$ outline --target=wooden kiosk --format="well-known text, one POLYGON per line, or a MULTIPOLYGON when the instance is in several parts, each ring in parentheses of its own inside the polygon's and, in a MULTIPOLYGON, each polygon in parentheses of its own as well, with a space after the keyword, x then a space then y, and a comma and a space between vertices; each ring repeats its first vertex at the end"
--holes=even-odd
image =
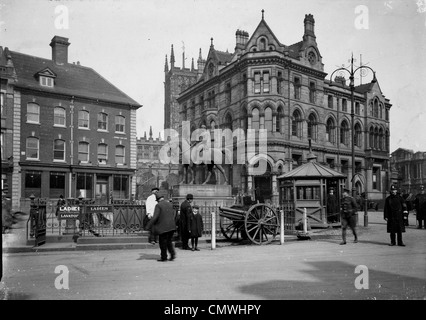
POLYGON ((328 189, 334 188, 336 196, 340 204, 341 191, 345 185, 346 176, 330 168, 316 162, 316 156, 310 151, 307 158, 308 162, 278 177, 280 192, 280 204, 284 207, 289 205, 294 209, 296 226, 302 222, 304 210, 306 207, 308 220, 308 225, 312 228, 326 228, 331 226, 327 221, 327 212, 326 208, 328 189))

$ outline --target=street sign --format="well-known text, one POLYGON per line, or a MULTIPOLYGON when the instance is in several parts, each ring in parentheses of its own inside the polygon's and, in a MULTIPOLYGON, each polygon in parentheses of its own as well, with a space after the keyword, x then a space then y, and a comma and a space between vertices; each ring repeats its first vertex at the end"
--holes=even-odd
POLYGON ((74 220, 79 218, 80 212, 80 207, 78 206, 61 206, 63 207, 59 207, 58 214, 58 220, 62 220, 69 219, 74 220))

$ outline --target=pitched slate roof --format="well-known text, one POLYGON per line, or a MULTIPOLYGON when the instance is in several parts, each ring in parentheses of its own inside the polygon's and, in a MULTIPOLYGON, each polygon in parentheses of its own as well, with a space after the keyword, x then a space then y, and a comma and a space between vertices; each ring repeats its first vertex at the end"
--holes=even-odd
POLYGON ((215 53, 219 62, 223 65, 224 65, 231 61, 232 57, 232 55, 231 53, 215 50, 214 51, 215 53))
POLYGON ((16 86, 31 89, 46 91, 59 94, 71 95, 76 97, 80 97, 129 105, 137 108, 142 106, 109 82, 93 69, 79 65, 66 63, 62 65, 58 65, 54 61, 12 51, 9 51, 13 62, 18 79, 16 86), (54 88, 41 87, 37 78, 36 74, 48 68, 56 75, 54 88))
POLYGON ((331 169, 314 161, 310 161, 278 177, 278 179, 291 179, 296 178, 294 179, 307 178, 345 178, 346 176, 339 172, 331 169))
POLYGON ((374 83, 370 83, 372 82, 364 84, 363 84, 355 87, 355 92, 358 92, 363 94, 371 90, 372 86, 374 86, 374 83))
POLYGON ((299 41, 301 42, 298 42, 289 46, 288 48, 289 54, 289 56, 296 59, 299 58, 299 51, 301 48, 303 44, 303 41, 299 41))

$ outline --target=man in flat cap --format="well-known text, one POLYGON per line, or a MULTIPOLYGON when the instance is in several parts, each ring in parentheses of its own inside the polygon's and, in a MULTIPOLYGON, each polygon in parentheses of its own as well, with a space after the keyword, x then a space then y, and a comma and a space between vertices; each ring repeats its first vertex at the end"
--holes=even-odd
MULTIPOLYGON (((153 218, 155 207, 157 204, 156 196, 159 191, 159 188, 155 187, 154 186, 151 190, 151 194, 147 199, 145 204, 146 206, 146 215, 148 220, 146 222, 153 218)), ((151 244, 155 244, 157 242, 157 238, 153 233, 152 231, 148 229, 150 231, 149 238, 150 239, 148 239, 151 244)))
POLYGON ((405 202, 403 198, 397 194, 397 189, 395 185, 391 185, 390 191, 390 195, 385 199, 384 210, 384 220, 387 221, 387 233, 390 233, 390 239, 391 241, 390 246, 395 246, 396 244, 399 246, 405 246, 402 240, 402 233, 405 232, 404 213, 407 212, 407 208, 405 202))
POLYGON ((356 231, 356 215, 358 206, 354 198, 350 194, 350 190, 344 187, 343 192, 343 198, 341 204, 341 218, 342 236, 342 240, 341 245, 346 245, 346 232, 348 225, 350 228, 354 236, 354 243, 358 243, 358 239, 356 231))
POLYGON ((420 186, 420 191, 416 196, 414 203, 414 204, 416 211, 416 220, 418 221, 418 225, 417 228, 420 229, 422 228, 422 221, 425 229, 426 229, 426 198, 425 189, 423 185, 420 186))
POLYGON ((192 215, 193 215, 191 202, 192 204, 193 200, 193 195, 191 194, 187 194, 186 199, 187 200, 183 201, 180 207, 180 212, 179 225, 180 235, 182 243, 182 249, 185 250, 190 250, 189 244, 190 232, 190 220, 192 215))

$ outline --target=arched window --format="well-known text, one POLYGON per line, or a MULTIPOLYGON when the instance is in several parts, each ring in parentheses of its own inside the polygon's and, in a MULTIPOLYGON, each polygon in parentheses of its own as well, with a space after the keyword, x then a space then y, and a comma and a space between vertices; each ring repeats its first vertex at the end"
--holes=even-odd
POLYGON ((65 141, 60 139, 55 139, 54 141, 53 150, 54 156, 54 160, 61 161, 65 161, 65 141))
POLYGON ((257 130, 259 130, 259 110, 256 108, 255 107, 252 111, 252 121, 251 128, 257 130))
POLYGON ((379 114, 379 104, 378 99, 375 99, 374 103, 373 112, 373 116, 377 118, 379 114))
POLYGON ((89 112, 85 110, 80 110, 78 113, 78 127, 84 129, 89 129, 89 112))
POLYGON ((380 103, 379 113, 379 117, 382 118, 383 118, 383 105, 384 104, 380 103))
POLYGON ((34 103, 28 103, 27 106, 27 122, 30 123, 40 123, 40 106, 34 103))
POLYGON ((119 115, 115 117, 115 132, 125 133, 125 117, 120 115, 119 115))
POLYGON ((378 143, 379 145, 378 136, 378 129, 377 126, 374 130, 374 148, 377 149, 379 148, 378 143))
POLYGON ((282 126, 283 120, 283 112, 281 107, 278 107, 276 118, 276 132, 283 132, 282 126))
POLYGON ((374 148, 374 128, 372 127, 370 127, 369 134, 369 146, 370 148, 374 148))
POLYGON ((354 145, 358 147, 361 147, 362 143, 362 132, 361 127, 359 123, 356 123, 354 127, 355 132, 354 139, 354 145))
POLYGON ((357 102, 355 104, 355 114, 360 115, 360 104, 361 103, 357 102))
POLYGON ((326 127, 326 140, 334 144, 335 142, 335 131, 336 129, 334 121, 332 118, 330 118, 327 120, 326 127))
POLYGON ((264 114, 265 120, 265 128, 267 131, 268 132, 272 132, 273 128, 273 124, 272 109, 269 107, 268 106, 265 110, 265 116, 264 114))
POLYGON ((108 159, 108 148, 107 144, 103 143, 99 143, 101 144, 98 144, 98 151, 97 149, 98 157, 98 163, 101 164, 106 164, 108 159))
POLYGON ((242 114, 240 121, 240 127, 245 131, 246 131, 248 127, 247 114, 247 110, 248 109, 244 108, 243 107, 242 114))
POLYGON ((216 125, 215 121, 213 119, 210 123, 210 129, 213 130, 215 129, 216 125))
POLYGON ((39 139, 35 137, 28 137, 26 140, 26 159, 37 160, 39 160, 39 139))
POLYGON ((349 139, 349 126, 346 120, 343 120, 341 124, 340 133, 340 143, 347 145, 348 145, 349 139))
POLYGON ((64 108, 60 107, 55 107, 54 110, 54 125, 59 126, 65 126, 66 124, 66 112, 64 108))
POLYGON ((98 113, 98 130, 108 130, 108 115, 105 113, 100 112, 102 113, 98 113))
POLYGON ((266 50, 266 41, 263 37, 261 40, 260 38, 259 46, 259 50, 262 51, 266 50))
POLYGON ((295 110, 293 113, 292 124, 292 136, 302 137, 302 118, 299 110, 295 110))
POLYGON ((379 150, 383 150, 385 149, 384 146, 384 138, 383 129, 381 128, 379 129, 378 138, 379 142, 378 143, 378 148, 379 150))
POLYGON ((317 121, 316 117, 314 113, 311 113, 308 118, 308 138, 310 138, 315 141, 317 140, 317 121))
POLYGON ((233 130, 232 125, 232 118, 231 114, 228 113, 225 117, 224 129, 225 128, 230 129, 231 131, 233 130))
POLYGON ((385 150, 388 151, 389 151, 389 133, 386 129, 385 136, 385 150))
POLYGON ((83 163, 85 163, 89 162, 89 143, 84 141, 80 141, 78 145, 78 160, 83 163))
POLYGON ((124 164, 125 162, 125 147, 121 145, 117 145, 116 147, 115 154, 115 163, 118 164, 124 164))

